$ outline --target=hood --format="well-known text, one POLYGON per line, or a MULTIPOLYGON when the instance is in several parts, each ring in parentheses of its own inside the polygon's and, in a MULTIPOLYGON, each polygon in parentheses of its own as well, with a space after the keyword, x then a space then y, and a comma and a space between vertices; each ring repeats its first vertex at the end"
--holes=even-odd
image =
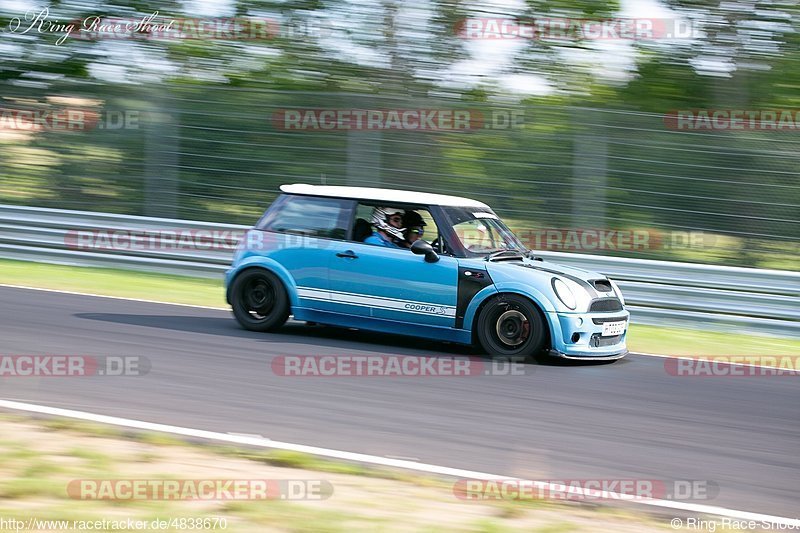
POLYGON ((572 267, 544 260, 542 261, 525 258, 521 261, 519 260, 497 261, 478 261, 494 276, 495 272, 500 277, 507 275, 517 278, 521 277, 521 268, 530 275, 547 277, 548 279, 554 276, 564 277, 579 283, 583 282, 587 283, 593 280, 605 280, 607 277, 599 273, 582 269, 576 267, 572 267))
MULTIPOLYGON (((474 268, 485 268, 495 284, 508 283, 521 283, 532 286, 542 293, 555 297, 552 287, 552 278, 557 278, 564 282, 574 294, 579 304, 577 310, 588 310, 592 301, 609 298, 619 298, 621 294, 616 293, 613 285, 605 275, 595 272, 545 261, 534 260, 526 258, 513 260, 487 261, 478 259, 469 261, 470 265, 464 265, 474 268)), ((561 303, 554 298, 555 302, 561 303)))

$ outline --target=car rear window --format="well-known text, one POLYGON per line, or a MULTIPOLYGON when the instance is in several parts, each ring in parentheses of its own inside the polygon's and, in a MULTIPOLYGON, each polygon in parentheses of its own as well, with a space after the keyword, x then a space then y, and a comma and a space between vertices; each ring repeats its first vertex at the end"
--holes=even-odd
POLYGON ((275 203, 256 226, 257 229, 285 233, 299 234, 318 237, 338 239, 345 239, 350 219, 350 211, 353 201, 342 199, 305 196, 282 195, 275 203))

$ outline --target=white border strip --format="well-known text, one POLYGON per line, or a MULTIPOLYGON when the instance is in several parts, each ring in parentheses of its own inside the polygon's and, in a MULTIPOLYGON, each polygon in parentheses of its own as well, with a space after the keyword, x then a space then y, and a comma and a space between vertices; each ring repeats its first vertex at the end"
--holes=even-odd
POLYGON ((83 296, 87 296, 108 299, 112 299, 145 303, 156 304, 169 305, 193 308, 216 310, 230 310, 226 307, 219 307, 205 306, 190 304, 179 303, 142 299, 127 297, 104 295, 63 290, 7 284, 0 283, 0 287, 29 290, 83 296))
MULTIPOLYGON (((701 361, 722 364, 742 366, 786 371, 796 373, 790 375, 797 375, 798 369, 789 369, 775 366, 735 361, 725 360, 721 358, 734 359, 739 357, 744 358, 749 356, 725 355, 727 356, 694 356, 657 354, 640 352, 632 352, 633 354, 642 356, 675 359, 689 360, 697 362, 701 361), (721 359, 714 359, 718 357, 721 359)), ((763 358, 772 357, 777 359, 785 357, 791 357, 797 359, 797 356, 764 355, 762 356, 755 356, 763 358)))
MULTIPOLYGON (((490 480, 524 481, 518 478, 428 464, 419 462, 330 449, 298 444, 275 441, 255 436, 215 432, 122 418, 6 400, 0 400, 0 408, 71 418, 136 429, 154 431, 210 440, 253 446, 293 451, 331 458, 381 466, 398 468, 465 479, 490 480)), ((800 528, 800 519, 761 514, 693 503, 645 498, 634 495, 605 492, 610 500, 626 501, 655 507, 727 517, 742 520, 764 522, 800 528)), ((533 486, 552 492, 567 492, 590 497, 597 497, 597 490, 549 483, 542 481, 532 481, 533 486)))

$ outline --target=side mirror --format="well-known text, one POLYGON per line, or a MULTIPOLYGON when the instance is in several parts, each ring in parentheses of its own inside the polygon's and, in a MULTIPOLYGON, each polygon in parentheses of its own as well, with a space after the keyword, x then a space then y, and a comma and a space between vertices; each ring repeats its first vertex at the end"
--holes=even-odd
POLYGON ((413 254, 420 255, 424 255, 425 261, 430 263, 434 263, 439 260, 439 256, 434 250, 432 246, 427 242, 421 239, 419 239, 412 244, 410 248, 413 254))

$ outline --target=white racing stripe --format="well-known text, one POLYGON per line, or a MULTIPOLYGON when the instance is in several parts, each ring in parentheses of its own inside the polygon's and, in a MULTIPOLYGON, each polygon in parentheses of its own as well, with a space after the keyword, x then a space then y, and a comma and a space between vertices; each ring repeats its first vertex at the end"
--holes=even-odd
MULTIPOLYGON (((381 466, 398 468, 465 479, 489 480, 523 481, 530 482, 534 487, 554 493, 568 492, 589 497, 597 496, 593 490, 538 481, 428 464, 413 461, 276 441, 253 436, 208 431, 123 418, 0 399, 0 408, 77 419, 129 428, 159 432, 244 445, 293 451, 331 458, 381 466)), ((768 515, 713 506, 677 501, 644 498, 635 495, 615 493, 606 491, 609 499, 668 509, 733 518, 739 520, 763 522, 795 528, 800 526, 800 519, 768 515)))
POLYGON ((371 296, 340 291, 317 289, 306 287, 297 287, 298 298, 309 299, 364 307, 377 308, 394 311, 435 316, 455 317, 457 307, 432 303, 407 300, 378 296, 371 296))

